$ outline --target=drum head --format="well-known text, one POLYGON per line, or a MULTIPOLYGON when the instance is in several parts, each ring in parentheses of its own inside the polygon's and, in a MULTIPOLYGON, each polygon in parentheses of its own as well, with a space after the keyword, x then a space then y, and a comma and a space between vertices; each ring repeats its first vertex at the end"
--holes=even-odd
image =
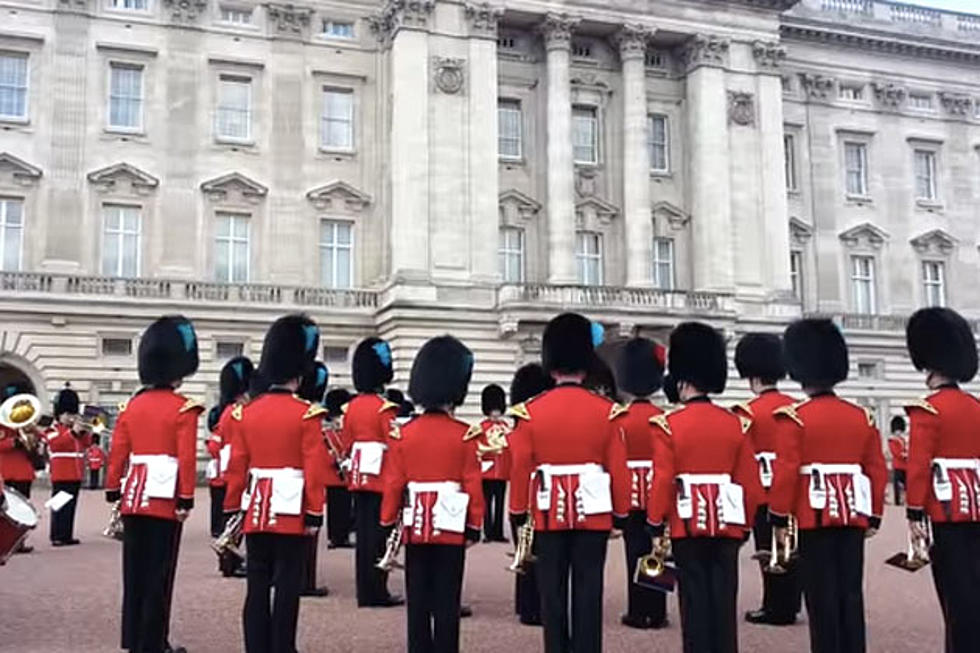
POLYGON ((7 517, 17 523, 30 528, 34 528, 38 522, 38 517, 36 512, 27 500, 18 492, 10 488, 4 488, 3 492, 6 499, 6 503, 4 508, 4 512, 7 517))

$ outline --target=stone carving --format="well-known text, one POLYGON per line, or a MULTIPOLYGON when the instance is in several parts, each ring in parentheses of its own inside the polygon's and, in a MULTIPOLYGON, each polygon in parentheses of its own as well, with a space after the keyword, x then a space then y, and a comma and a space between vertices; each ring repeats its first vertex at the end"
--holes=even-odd
POLYGON ((576 169, 575 186, 576 194, 580 197, 588 197, 596 194, 597 184, 597 172, 594 168, 588 167, 581 167, 576 169))
POLYGON ((446 94, 456 94, 462 92, 465 82, 465 60, 460 58, 442 57, 436 56, 431 58, 433 79, 436 89, 446 94))
POLYGON ((939 92, 938 96, 943 107, 949 115, 960 117, 965 117, 972 115, 973 100, 970 96, 945 92, 939 92))
POLYGON ((310 24, 313 12, 312 8, 286 4, 280 4, 270 3, 266 5, 268 18, 278 34, 296 37, 302 36, 310 24))
POLYGON ((609 90, 609 85, 605 78, 601 75, 593 72, 583 72, 574 74, 570 78, 570 85, 577 86, 590 87, 596 90, 609 90))
POLYGON ((840 239, 847 247, 854 248, 861 246, 865 246, 875 249, 880 249, 889 236, 885 231, 869 222, 865 222, 842 232, 838 235, 840 239))
POLYGON ((476 4, 467 3, 465 7, 465 15, 469 23, 471 34, 487 36, 495 38, 497 34, 498 24, 501 17, 504 11, 502 7, 495 6, 488 3, 476 4))
POLYGON ((342 208, 350 212, 361 212, 371 201, 370 195, 341 180, 335 180, 306 192, 306 198, 319 210, 325 210, 329 208, 334 210, 342 208))
POLYGON ((619 209, 610 203, 596 196, 588 196, 575 203, 576 228, 591 230, 603 226, 607 226, 619 213, 619 209))
POLYGON ((204 13, 207 7, 207 2, 204 0, 164 0, 164 5, 170 12, 171 18, 174 22, 183 23, 188 23, 196 21, 198 17, 204 13))
POLYGON ((90 172, 86 178, 95 186, 98 191, 104 193, 112 191, 118 191, 117 185, 122 181, 128 181, 131 191, 138 195, 147 195, 159 186, 159 179, 129 163, 121 162, 90 172))
POLYGON ((653 31, 639 25, 624 25, 613 37, 613 43, 618 47, 621 60, 640 58, 645 58, 648 40, 653 36, 653 31))
POLYGON ((800 76, 801 83, 808 97, 815 99, 827 99, 831 96, 835 83, 834 79, 818 74, 802 73, 800 76))
POLYGON ((382 43, 387 44, 393 39, 398 30, 404 27, 426 28, 428 20, 435 6, 434 0, 389 0, 384 5, 380 13, 368 18, 368 22, 371 30, 382 43))
POLYGON ((690 222, 690 215, 684 212, 683 210, 671 203, 666 201, 657 201, 651 208, 651 214, 655 223, 661 224, 665 222, 675 231, 682 229, 690 222))
POLYGON ((256 203, 266 196, 268 192, 268 188, 238 172, 232 172, 202 183, 201 188, 210 201, 221 202, 228 200, 230 193, 235 192, 245 201, 251 203, 256 203))
POLYGON ((515 224, 518 220, 527 221, 533 218, 540 212, 542 205, 531 197, 515 189, 510 189, 498 194, 498 205, 502 224, 515 224))
POLYGON ((814 231, 812 226, 795 217, 791 217, 789 221, 789 226, 790 236, 792 243, 800 247, 804 246, 809 242, 813 235, 814 231))
POLYGON ((572 35, 575 29, 581 20, 580 18, 562 14, 549 13, 544 20, 539 26, 539 30, 545 40, 546 48, 550 50, 555 48, 566 49, 570 49, 572 35))
POLYGON ((9 170, 11 176, 14 181, 20 185, 27 186, 32 185, 38 181, 42 175, 41 169, 7 152, 0 152, 0 173, 9 170))
POLYGON ((754 41, 753 46, 753 55, 760 69, 771 70, 776 70, 781 66, 787 55, 786 48, 777 42, 754 41))
POLYGON ((892 110, 898 110, 903 104, 907 95, 907 90, 903 87, 890 82, 873 82, 871 85, 876 100, 880 107, 892 110))
POLYGON ((755 117, 754 96, 750 93, 738 91, 728 91, 728 119, 730 124, 734 124, 742 126, 753 126, 755 123, 755 117))
POLYGON ((934 229, 911 239, 910 243, 917 253, 922 254, 934 254, 949 255, 956 246, 958 241, 952 236, 942 229, 934 229))
POLYGON ((682 58, 689 71, 701 66, 726 66, 730 44, 728 39, 712 35, 699 34, 690 38, 682 47, 682 58))

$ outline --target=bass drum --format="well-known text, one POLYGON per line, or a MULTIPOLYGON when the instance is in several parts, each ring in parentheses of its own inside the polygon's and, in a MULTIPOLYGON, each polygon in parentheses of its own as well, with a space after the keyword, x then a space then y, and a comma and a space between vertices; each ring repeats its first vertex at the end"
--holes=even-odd
POLYGON ((0 565, 5 564, 7 560, 18 548, 26 537, 29 531, 37 526, 38 520, 38 514, 25 497, 11 488, 7 487, 3 489, 4 500, 3 507, 0 511, 0 565))

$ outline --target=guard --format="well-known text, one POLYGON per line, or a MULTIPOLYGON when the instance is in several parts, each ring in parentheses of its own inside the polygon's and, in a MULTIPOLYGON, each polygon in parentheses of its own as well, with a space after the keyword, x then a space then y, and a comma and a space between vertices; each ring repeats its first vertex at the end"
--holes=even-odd
MULTIPOLYGON (((329 378, 328 369, 324 363, 316 361, 313 372, 304 377, 298 392, 299 397, 314 406, 322 406, 329 378)), ((317 586, 317 562, 319 543, 319 531, 308 537, 306 569, 306 579, 301 596, 308 597, 325 597, 330 594, 327 586, 317 586)), ((320 479, 324 486, 321 491, 325 493, 327 477, 333 469, 332 460, 329 454, 324 440, 319 452, 320 460, 320 479)), ((321 437, 325 439, 325 420, 328 412, 324 410, 320 420, 321 437)))
POLYGON ((352 499, 346 480, 350 470, 346 452, 350 450, 350 443, 346 443, 343 438, 343 409, 351 399, 350 393, 341 387, 327 392, 325 399, 325 407, 327 411, 324 433, 324 440, 330 454, 332 463, 327 471, 326 483, 327 489, 327 513, 326 517, 328 548, 351 548, 350 537, 352 525, 352 499))
POLYGON ((479 456, 482 474, 483 497, 485 506, 483 531, 485 542, 506 542, 503 530, 506 487, 510 474, 510 454, 507 444, 510 427, 503 415, 507 407, 505 391, 498 385, 492 384, 484 388, 481 395, 481 406, 485 419, 480 423, 481 435, 476 441, 477 452, 479 456))
POLYGON ((56 422, 47 435, 47 445, 49 453, 51 489, 52 497, 62 492, 72 496, 70 501, 51 514, 50 541, 54 547, 77 545, 80 541, 74 537, 74 522, 84 470, 85 451, 92 443, 92 432, 79 423, 80 404, 78 394, 67 385, 58 394, 54 403, 54 415, 56 422))

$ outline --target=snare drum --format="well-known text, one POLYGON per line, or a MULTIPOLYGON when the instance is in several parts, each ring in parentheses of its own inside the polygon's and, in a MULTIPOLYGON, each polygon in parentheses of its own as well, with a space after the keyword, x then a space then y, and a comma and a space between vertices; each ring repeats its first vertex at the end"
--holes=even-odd
POLYGON ((26 498, 15 490, 6 487, 2 490, 5 500, 3 508, 0 512, 0 565, 4 564, 7 560, 18 548, 26 537, 29 531, 37 526, 38 520, 38 515, 26 498))

